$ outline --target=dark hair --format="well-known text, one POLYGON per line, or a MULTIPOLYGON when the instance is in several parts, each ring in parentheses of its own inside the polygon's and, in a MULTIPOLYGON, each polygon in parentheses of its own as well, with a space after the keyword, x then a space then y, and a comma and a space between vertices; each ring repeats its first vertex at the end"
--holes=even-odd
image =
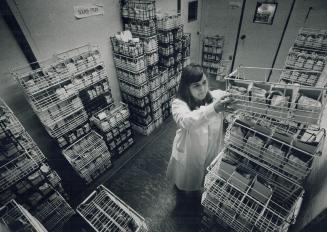
POLYGON ((186 66, 182 71, 181 77, 179 85, 176 96, 178 99, 182 100, 187 103, 190 109, 193 110, 197 107, 204 105, 213 101, 213 99, 209 91, 208 92, 205 98, 200 102, 196 101, 193 97, 190 92, 190 85, 193 83, 201 81, 202 78, 204 74, 202 67, 199 65, 193 64, 189 64, 191 65, 186 66))

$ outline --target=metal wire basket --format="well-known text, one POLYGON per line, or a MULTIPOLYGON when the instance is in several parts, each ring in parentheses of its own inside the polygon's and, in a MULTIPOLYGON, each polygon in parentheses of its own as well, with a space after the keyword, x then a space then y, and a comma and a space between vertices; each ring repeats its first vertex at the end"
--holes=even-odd
POLYGON ((205 179, 205 192, 202 199, 202 204, 207 207, 219 217, 223 219, 226 223, 234 229, 242 229, 242 231, 286 231, 290 224, 294 223, 296 217, 300 206, 302 202, 303 191, 299 192, 294 200, 284 203, 276 202, 273 196, 275 190, 268 185, 260 183, 257 175, 252 175, 250 178, 241 174, 238 168, 222 160, 224 154, 223 150, 208 168, 208 173, 205 179), (230 223, 236 221, 238 223, 230 223), (224 219, 225 217, 229 220, 224 219))
POLYGON ((88 223, 94 230, 98 232, 113 231, 119 231, 123 232, 127 231, 140 232, 144 232, 148 231, 148 229, 144 219, 140 215, 124 202, 109 190, 102 185, 100 185, 83 202, 77 207, 77 211, 88 223))
POLYGON ((327 31, 325 30, 316 29, 310 28, 301 28, 298 33, 297 37, 296 37, 294 45, 300 47, 311 49, 317 49, 322 50, 327 52, 327 31))
POLYGON ((316 135, 318 140, 313 142, 315 144, 306 143, 306 141, 300 141, 291 137, 291 141, 283 141, 278 139, 279 135, 275 133, 270 134, 266 134, 254 129, 252 125, 249 125, 236 120, 235 122, 230 125, 225 137, 225 143, 229 145, 230 149, 264 167, 271 170, 283 178, 287 178, 296 183, 301 184, 310 172, 313 160, 321 155, 322 149, 324 144, 325 134, 324 129, 318 132, 322 136, 316 135), (261 141, 263 143, 259 145, 261 141), (304 146, 306 150, 303 150, 304 146))
POLYGON ((326 90, 322 88, 318 88, 302 86, 292 86, 285 84, 255 81, 243 79, 243 77, 251 77, 255 79, 263 78, 265 74, 269 75, 269 71, 281 74, 282 69, 260 69, 245 67, 241 67, 230 74, 225 78, 227 81, 227 91, 231 92, 239 102, 236 104, 240 112, 245 112, 249 114, 255 113, 261 115, 281 121, 295 122, 303 124, 320 124, 322 113, 326 103, 326 90))
POLYGON ((100 166, 111 157, 110 153, 104 141, 101 136, 94 131, 92 131, 62 151, 63 154, 68 161, 77 172, 83 177, 86 175, 90 175, 100 169, 100 166))
POLYGON ((47 231, 41 223, 34 217, 23 207, 16 202, 15 200, 8 201, 5 205, 0 208, 0 220, 2 225, 3 223, 3 226, 7 227, 9 232, 12 229, 16 231, 40 232, 47 232, 47 231))

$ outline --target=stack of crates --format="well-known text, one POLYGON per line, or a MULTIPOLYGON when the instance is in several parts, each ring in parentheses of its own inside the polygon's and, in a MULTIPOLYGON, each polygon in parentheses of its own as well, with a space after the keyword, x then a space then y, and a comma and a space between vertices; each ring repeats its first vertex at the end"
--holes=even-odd
MULTIPOLYGON (((14 70, 13 74, 22 88, 29 103, 50 136, 55 139, 61 149, 64 156, 73 167, 78 174, 88 183, 110 166, 110 154, 105 153, 106 157, 102 160, 98 157, 97 162, 93 160, 81 168, 76 166, 72 160, 76 161, 75 158, 84 160, 85 157, 68 157, 67 150, 84 143, 88 143, 90 134, 93 134, 90 123, 90 118, 99 111, 105 108, 109 108, 113 106, 113 99, 109 83, 109 78, 100 54, 98 46, 86 45, 57 54, 52 58, 43 62, 38 62, 39 68, 32 70, 28 67, 18 68, 14 70), (96 164, 103 162, 100 166, 96 164)), ((104 141, 100 135, 97 142, 103 144, 103 151, 109 151, 104 141)), ((94 151, 88 150, 92 155, 99 152, 94 146, 94 151)), ((84 162, 80 160, 77 162, 84 162)))
MULTIPOLYGON (((157 32, 155 18, 155 1, 135 0, 130 0, 126 1, 121 1, 121 9, 124 29, 131 32, 133 38, 124 41, 124 39, 119 40, 113 36, 111 40, 114 53, 114 59, 122 93, 123 100, 127 103, 130 111, 130 119, 132 128, 142 134, 147 135, 162 123, 163 119, 161 107, 157 107, 161 103, 162 87, 161 89, 162 73, 158 67, 158 49, 157 32), (137 66, 137 70, 133 70, 134 75, 126 75, 123 70, 127 70, 130 66, 131 62, 137 66), (129 61, 122 65, 120 56, 124 53, 125 57, 129 57, 129 61), (136 48, 141 52, 136 53, 132 51, 136 48), (130 84, 133 79, 134 85, 130 84)), ((121 35, 128 32, 124 31, 121 35)))
MULTIPOLYGON (((243 67, 233 72, 232 76, 226 78, 227 86, 226 90, 240 101, 236 104, 237 111, 233 114, 225 136, 225 146, 208 168, 208 173, 205 178, 204 191, 202 198, 202 204, 211 214, 213 218, 237 231, 287 231, 290 225, 294 223, 299 212, 305 190, 305 181, 311 170, 315 159, 321 156, 326 135, 325 130, 319 128, 321 117, 325 104, 325 89, 301 86, 294 86, 283 84, 246 80, 249 74, 253 77, 258 77, 264 73, 270 72, 282 72, 285 70, 259 70, 243 67)), ((208 222, 206 217, 204 222, 208 222)))
POLYGON ((113 158, 117 158, 127 149, 131 146, 134 142, 131 126, 129 119, 130 114, 127 105, 123 103, 115 104, 114 107, 104 109, 100 111, 91 119, 96 127, 96 131, 103 136, 106 142, 110 152, 113 158))
POLYGON ((181 75, 182 68, 188 64, 189 64, 190 48, 190 34, 184 34, 182 22, 180 14, 174 15, 159 15, 158 13, 157 18, 158 33, 159 49, 159 64, 162 68, 167 69, 168 75, 168 80, 165 84, 166 88, 166 95, 163 100, 162 107, 164 118, 167 118, 171 113, 171 103, 176 94, 181 75))
POLYGON ((286 70, 282 73, 279 79, 280 82, 285 83, 293 84, 294 83, 306 86, 310 86, 325 87, 327 83, 326 63, 327 61, 327 31, 323 30, 307 28, 301 28, 299 31, 297 36, 293 45, 290 49, 285 62, 284 66, 286 70), (307 72, 303 72, 304 69, 307 72))
POLYGON ((61 180, 57 173, 49 167, 43 154, 36 144, 23 127, 8 106, 1 100, 0 103, 0 145, 2 148, 0 152, 1 163, 0 170, 0 204, 4 204, 12 199, 14 199, 22 205, 34 215, 39 220, 43 223, 48 230, 57 229, 61 227, 74 213, 61 194, 66 195, 61 185, 61 180), (53 194, 57 194, 61 199, 61 201, 65 207, 60 209, 52 202, 53 194), (45 205, 49 208, 48 212, 40 211, 41 205, 45 205), (60 211, 61 218, 54 216, 60 211))
POLYGON ((114 231, 121 232, 129 231, 134 232, 145 232, 149 231, 144 219, 139 214, 120 199, 116 195, 106 188, 104 186, 100 185, 85 200, 77 207, 77 211, 93 229, 97 232, 103 231, 108 232, 114 231))

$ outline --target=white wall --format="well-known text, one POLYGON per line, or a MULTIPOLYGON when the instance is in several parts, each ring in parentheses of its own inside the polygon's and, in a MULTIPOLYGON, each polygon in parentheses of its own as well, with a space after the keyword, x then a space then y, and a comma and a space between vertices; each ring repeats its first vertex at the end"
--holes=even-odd
POLYGON ((90 1, 86 0, 59 0, 55 1, 47 0, 31 0, 27 1, 21 0, 8 0, 10 7, 13 11, 37 59, 42 60, 47 59, 55 53, 59 53, 89 43, 99 46, 110 79, 113 95, 115 100, 120 100, 120 94, 112 57, 112 50, 109 41, 109 37, 122 30, 120 15, 120 8, 118 0, 94 0, 90 1), (96 16, 77 20, 74 16, 73 7, 89 3, 98 3, 104 6, 104 15, 96 16))

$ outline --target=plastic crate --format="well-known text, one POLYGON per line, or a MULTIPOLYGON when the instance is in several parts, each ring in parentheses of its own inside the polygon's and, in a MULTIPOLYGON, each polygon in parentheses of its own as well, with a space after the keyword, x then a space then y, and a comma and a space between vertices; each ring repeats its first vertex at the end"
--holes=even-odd
POLYGON ((100 185, 92 192, 90 196, 85 199, 77 208, 77 212, 81 215, 94 230, 98 232, 101 231, 125 231, 144 232, 148 231, 148 229, 144 219, 128 205, 120 199, 104 186, 100 185))
POLYGON ((298 213, 302 201, 303 191, 298 193, 296 198, 286 204, 281 204, 273 200, 274 190, 268 186, 263 188, 256 186, 257 176, 255 176, 251 179, 247 179, 241 175, 237 174, 237 170, 227 174, 221 166, 224 153, 222 152, 211 164, 208 169, 208 173, 205 180, 205 193, 202 200, 202 204, 206 207, 205 198, 216 203, 209 209, 215 213, 216 211, 218 218, 221 211, 223 211, 234 218, 237 218, 245 223, 230 224, 226 221, 230 227, 242 224, 247 225, 251 228, 252 226, 259 231, 286 231, 290 224, 294 223, 298 213), (225 172, 227 179, 222 178, 220 172, 225 172), (245 178, 248 181, 245 188, 239 187, 245 185, 245 178), (267 192, 263 191, 268 188, 267 192))
POLYGON ((47 231, 41 223, 34 217, 22 206, 18 204, 15 200, 11 200, 4 205, 0 208, 0 218, 4 226, 8 227, 8 230, 22 231, 37 232, 47 232, 47 231))

